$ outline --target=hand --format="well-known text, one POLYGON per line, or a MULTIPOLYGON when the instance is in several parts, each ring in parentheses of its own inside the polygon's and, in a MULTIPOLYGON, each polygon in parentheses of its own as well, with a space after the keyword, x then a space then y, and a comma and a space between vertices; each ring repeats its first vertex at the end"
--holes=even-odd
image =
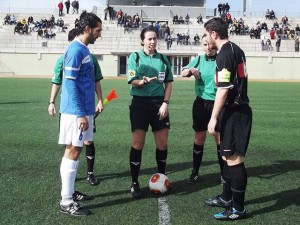
POLYGON ((190 68, 190 71, 197 81, 198 79, 199 81, 200 77, 199 72, 197 68, 190 68))
POLYGON ((54 117, 56 113, 55 104, 51 103, 50 103, 48 107, 48 111, 49 115, 54 117))
POLYGON ((148 84, 149 83, 157 80, 157 77, 153 77, 149 78, 150 77, 143 76, 143 78, 144 84, 148 84))
POLYGON ((104 110, 104 106, 101 100, 99 100, 98 104, 96 106, 96 110, 95 111, 100 113, 104 110))
POLYGON ((85 117, 79 117, 77 118, 78 126, 79 129, 84 131, 88 130, 89 126, 88 120, 87 117, 83 116, 85 117))
POLYGON ((217 119, 213 118, 211 118, 208 125, 208 132, 213 135, 217 134, 216 133, 215 128, 217 124, 217 119))
POLYGON ((159 120, 161 120, 165 119, 168 115, 168 104, 166 103, 162 103, 162 104, 157 115, 159 115, 159 120))

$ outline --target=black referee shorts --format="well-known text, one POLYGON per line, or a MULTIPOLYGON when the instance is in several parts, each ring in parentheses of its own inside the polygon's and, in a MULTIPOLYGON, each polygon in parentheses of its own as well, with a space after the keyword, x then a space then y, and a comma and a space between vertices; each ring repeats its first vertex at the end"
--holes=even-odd
MULTIPOLYGON (((207 127, 210 120, 214 104, 214 101, 212 100, 205 100, 201 98, 197 97, 194 102, 193 105, 193 109, 192 113, 193 119, 193 128, 195 132, 207 131, 207 127)), ((218 130, 218 125, 216 128, 217 132, 218 130)))
POLYGON ((252 108, 248 105, 245 105, 237 107, 226 107, 222 109, 219 119, 220 137, 221 144, 220 145, 220 154, 223 156, 230 156, 232 155, 245 156, 247 151, 248 146, 251 132, 252 122, 252 108))
POLYGON ((170 125, 169 116, 168 116, 163 120, 159 121, 159 115, 157 115, 161 106, 163 102, 163 97, 152 98, 142 97, 138 97, 134 96, 132 100, 131 104, 129 107, 130 112, 131 130, 132 132, 137 129, 141 129, 148 132, 148 128, 150 124, 152 128, 152 132, 160 130, 167 128, 170 129, 170 125))

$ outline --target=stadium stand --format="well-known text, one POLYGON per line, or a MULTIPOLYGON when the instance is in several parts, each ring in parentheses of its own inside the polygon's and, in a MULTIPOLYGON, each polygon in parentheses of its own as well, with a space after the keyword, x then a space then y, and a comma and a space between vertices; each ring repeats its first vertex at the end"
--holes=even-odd
MULTIPOLYGON (((129 54, 140 49, 139 40, 140 29, 158 21, 163 23, 168 22, 170 29, 173 43, 170 49, 167 49, 167 43, 164 39, 160 39, 158 45, 159 51, 167 54, 173 67, 175 75, 180 74, 181 66, 185 64, 193 57, 202 51, 201 45, 193 45, 193 38, 197 33, 201 37, 204 30, 203 25, 196 22, 199 15, 199 7, 197 13, 188 7, 190 17, 189 23, 177 24, 173 24, 173 16, 177 14, 185 16, 186 12, 177 8, 171 8, 163 13, 158 10, 154 13, 150 14, 147 8, 140 9, 132 7, 114 6, 116 10, 122 9, 125 14, 132 15, 139 14, 141 18, 141 25, 139 29, 131 29, 130 32, 124 32, 124 27, 117 25, 117 20, 103 20, 103 28, 102 37, 94 45, 90 45, 91 52, 97 55, 104 73, 111 76, 115 76, 127 74, 124 68, 129 54), (190 39, 188 44, 177 43, 177 34, 185 34, 189 33, 190 39), (106 64, 101 63, 105 59, 106 64)), ((62 17, 66 28, 66 32, 61 32, 54 30, 56 34, 55 38, 50 39, 44 38, 37 38, 37 32, 31 32, 27 35, 14 34, 14 26, 6 24, 1 25, 0 32, 0 46, 1 52, 6 54, 13 53, 18 55, 17 58, 22 58, 20 54, 33 54, 38 56, 30 56, 35 58, 32 63, 37 59, 41 63, 43 55, 49 54, 49 67, 42 64, 44 68, 40 70, 40 75, 50 74, 56 58, 63 53, 65 48, 68 44, 67 37, 68 30, 73 28, 75 20, 79 15, 73 14, 69 14, 62 17)), ((261 43, 261 39, 251 39, 249 34, 245 35, 231 35, 229 39, 238 44, 249 55, 267 58, 268 63, 273 62, 270 58, 270 52, 263 51, 261 43)), ((289 56, 294 57, 295 49, 295 41, 292 39, 288 39, 281 42, 280 52, 281 56, 289 56)), ((265 22, 270 29, 273 25, 274 21, 265 19, 264 14, 259 17, 243 17, 244 22, 250 28, 256 26, 257 21, 265 22)), ((16 21, 32 16, 35 21, 42 18, 50 18, 53 12, 47 14, 33 13, 15 13, 16 21)), ((289 18, 289 26, 294 29, 300 22, 300 18, 289 18)), ((30 71, 23 68, 22 73, 17 70, 15 75, 29 75, 30 71)), ((206 10, 202 8, 200 11, 203 16, 204 22, 212 16, 206 16, 206 10)), ((9 67, 10 63, 5 60, 0 56, 1 63, 9 67)), ((269 32, 265 32, 263 36, 265 40, 270 39, 269 32)), ((1 13, 0 17, 3 21, 7 13, 1 13)), ((271 41, 272 46, 276 46, 276 38, 271 41)), ((279 57, 274 50, 271 57, 279 57)), ((238 19, 240 15, 235 16, 232 12, 232 17, 238 19)), ((103 9, 98 9, 98 11, 103 11, 103 9)), ((56 13, 56 21, 58 17, 56 13)))

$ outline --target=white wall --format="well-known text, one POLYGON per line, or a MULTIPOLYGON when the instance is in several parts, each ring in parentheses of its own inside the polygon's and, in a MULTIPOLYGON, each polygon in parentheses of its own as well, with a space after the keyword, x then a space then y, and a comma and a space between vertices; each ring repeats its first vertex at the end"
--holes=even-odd
MULTIPOLYGON (((268 54, 261 54, 246 54, 247 62, 247 68, 249 76, 249 79, 268 79, 285 80, 289 79, 294 80, 300 80, 300 74, 299 70, 300 60, 300 53, 273 53, 272 57, 268 54)), ((52 74, 55 63, 60 54, 56 54, 42 53, 39 60, 39 55, 36 53, 27 54, 17 53, 0 53, 0 75, 11 75, 12 73, 16 76, 51 76, 52 74)), ((118 56, 109 54, 96 55, 103 74, 103 76, 118 76, 118 56)))

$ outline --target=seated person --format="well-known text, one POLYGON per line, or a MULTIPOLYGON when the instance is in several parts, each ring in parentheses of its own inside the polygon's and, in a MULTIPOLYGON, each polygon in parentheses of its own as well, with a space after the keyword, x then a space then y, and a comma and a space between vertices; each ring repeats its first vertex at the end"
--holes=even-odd
POLYGON ((200 38, 198 34, 196 32, 196 35, 194 37, 194 45, 199 45, 200 43, 200 38))
POLYGON ((180 24, 184 24, 183 16, 179 16, 178 23, 180 24))
POLYGON ((17 18, 13 15, 11 15, 10 18, 10 25, 15 24, 17 24, 16 19, 17 18))
POLYGON ((197 23, 200 24, 200 23, 203 24, 204 22, 203 23, 203 18, 201 14, 197 17, 197 23))
POLYGON ((189 14, 187 13, 186 17, 185 15, 185 20, 186 24, 189 24, 190 18, 189 14))
POLYGON ((173 24, 178 24, 178 15, 174 15, 173 18, 173 24))
POLYGON ((4 18, 4 25, 9 24, 10 24, 10 16, 8 13, 4 18))
POLYGON ((268 28, 266 22, 263 22, 261 25, 261 30, 264 30, 266 33, 268 30, 268 28))
POLYGON ((265 18, 268 20, 270 20, 270 12, 268 8, 265 15, 265 18))
POLYGON ((275 12, 272 10, 271 9, 270 15, 270 19, 274 20, 275 18, 276 20, 275 12))
POLYGON ((22 33, 28 35, 28 25, 26 24, 24 25, 23 25, 22 29, 22 33))

